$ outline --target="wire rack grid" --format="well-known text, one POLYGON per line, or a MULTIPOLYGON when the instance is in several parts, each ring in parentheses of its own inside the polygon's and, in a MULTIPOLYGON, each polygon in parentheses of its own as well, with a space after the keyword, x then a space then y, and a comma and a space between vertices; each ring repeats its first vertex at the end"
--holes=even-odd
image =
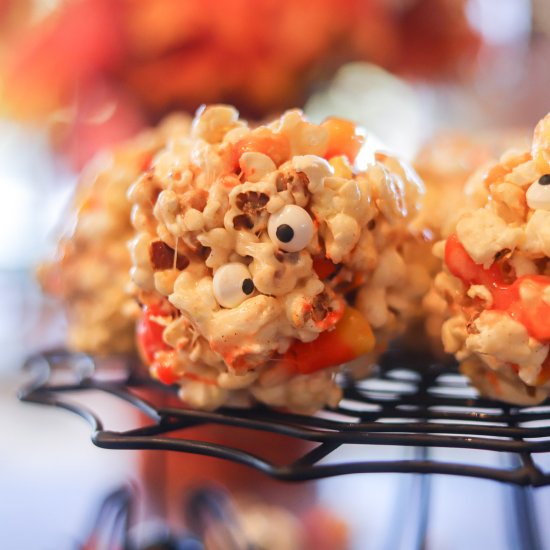
POLYGON ((424 357, 404 357, 390 353, 381 362, 379 376, 360 382, 346 381, 344 388, 344 398, 338 408, 324 411, 314 416, 306 416, 259 407, 251 409, 223 409, 212 412, 162 406, 165 400, 145 399, 139 393, 145 388, 160 396, 175 390, 137 375, 129 360, 118 379, 103 380, 96 375, 101 369, 91 357, 59 350, 33 355, 25 365, 35 371, 32 381, 22 389, 19 397, 24 401, 66 408, 86 419, 92 428, 92 441, 98 447, 113 449, 158 449, 206 455, 245 464, 279 480, 300 481, 356 473, 413 473, 470 476, 535 487, 550 485, 550 474, 536 463, 535 455, 550 451, 550 402, 534 407, 515 407, 478 397, 455 368, 434 363, 424 357), (278 434, 311 443, 315 447, 291 462, 281 465, 239 447, 238 437, 232 446, 186 438, 185 429, 207 424, 278 434), (141 411, 150 420, 145 426, 118 432, 106 429, 98 415, 82 405, 73 403, 66 395, 70 392, 84 393, 93 390, 113 395, 141 411), (497 467, 465 462, 441 461, 431 457, 433 450, 444 448, 481 450, 499 454, 503 458, 497 467), (394 460, 374 460, 369 458, 368 446, 405 446, 425 450, 412 459, 394 460), (365 447, 364 458, 331 462, 331 455, 351 444, 365 447), (73 379, 57 382, 53 374, 60 369, 69 372, 73 379))

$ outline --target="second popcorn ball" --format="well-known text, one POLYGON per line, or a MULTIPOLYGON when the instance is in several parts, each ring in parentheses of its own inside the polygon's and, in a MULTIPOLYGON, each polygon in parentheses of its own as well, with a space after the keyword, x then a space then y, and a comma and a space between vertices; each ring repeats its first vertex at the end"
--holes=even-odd
POLYGON ((487 203, 481 208, 462 214, 453 233, 433 250, 444 260, 445 269, 437 276, 438 288, 447 301, 449 318, 443 326, 442 335, 446 351, 453 353, 460 362, 463 370, 484 395, 517 404, 533 404, 547 399, 550 388, 550 113, 535 128, 531 151, 507 153, 486 172, 484 182, 488 195, 487 203))
POLYGON ((256 401, 309 414, 326 405, 336 406, 342 394, 334 378, 339 366, 369 354, 362 365, 372 363, 372 356, 415 314, 424 288, 415 284, 415 273, 423 268, 404 264, 403 253, 412 238, 407 226, 416 213, 422 186, 412 170, 391 156, 379 154, 363 173, 351 168, 364 140, 351 122, 332 118, 319 125, 308 122, 299 110, 290 111, 268 125, 251 128, 232 107, 219 105, 201 109, 195 117, 190 134, 177 136, 153 158, 150 167, 128 191, 133 207, 132 220, 137 233, 130 245, 133 265, 132 276, 143 311, 138 328, 138 343, 142 357, 149 364, 152 375, 164 383, 180 385, 180 399, 194 407, 212 409, 225 404, 248 405, 256 401))

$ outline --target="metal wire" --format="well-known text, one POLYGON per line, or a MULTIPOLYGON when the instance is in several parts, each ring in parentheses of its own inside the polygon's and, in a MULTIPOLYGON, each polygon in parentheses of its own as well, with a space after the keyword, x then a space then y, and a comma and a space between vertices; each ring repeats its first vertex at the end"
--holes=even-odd
POLYGON ((550 472, 543 471, 532 458, 532 454, 550 452, 550 401, 535 407, 513 407, 478 397, 453 366, 435 364, 427 358, 390 354, 382 360, 379 377, 361 382, 344 381, 344 399, 337 409, 324 411, 314 416, 304 416, 257 407, 253 409, 225 409, 209 412, 162 406, 166 393, 175 390, 138 376, 129 369, 117 380, 102 380, 100 365, 95 374, 89 370, 90 357, 55 351, 32 356, 26 363, 27 367, 37 371, 30 383, 20 391, 20 400, 64 408, 85 418, 91 427, 93 444, 110 449, 148 449, 169 450, 211 456, 244 464, 279 480, 301 481, 355 473, 406 473, 443 474, 490 479, 525 486, 537 487, 550 484, 550 472), (313 443, 317 446, 291 462, 282 465, 243 449, 237 435, 230 446, 188 438, 185 429, 208 424, 256 432, 270 432, 313 443), (98 415, 70 399, 68 392, 86 393, 92 391, 105 392, 123 400, 146 415, 151 420, 147 425, 127 431, 112 431, 104 428, 98 415), (494 467, 477 463, 475 452, 469 462, 442 461, 433 458, 433 453, 416 454, 413 459, 377 460, 369 458, 369 447, 382 445, 392 447, 408 446, 423 449, 454 448, 489 451, 494 457, 494 467), (344 450, 352 445, 361 445, 364 449, 360 459, 332 459, 338 450, 344 450), (72 374, 71 381, 55 381, 59 370, 72 374), (510 452, 517 460, 505 464, 498 458, 510 452), (148 390, 149 402, 138 395, 144 388, 148 390))

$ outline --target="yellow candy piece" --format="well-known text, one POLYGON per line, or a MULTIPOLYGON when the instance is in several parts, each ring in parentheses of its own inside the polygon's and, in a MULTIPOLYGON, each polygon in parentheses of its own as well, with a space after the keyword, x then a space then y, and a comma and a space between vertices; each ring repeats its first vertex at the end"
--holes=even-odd
POLYGON ((285 363, 292 369, 303 374, 308 374, 326 368, 334 367, 348 362, 373 350, 375 343, 375 338, 370 325, 364 316, 354 308, 347 306, 342 316, 333 330, 322 332, 316 340, 306 343, 297 340, 289 349, 283 358, 283 363, 285 363))
POLYGON ((337 336, 339 340, 353 350, 356 357, 366 354, 373 350, 375 343, 375 337, 369 322, 358 310, 350 306, 347 306, 342 317, 334 329, 334 336, 337 336))
POLYGON ((334 156, 329 160, 329 164, 331 165, 334 170, 334 176, 350 179, 353 175, 352 168, 346 156, 334 156))

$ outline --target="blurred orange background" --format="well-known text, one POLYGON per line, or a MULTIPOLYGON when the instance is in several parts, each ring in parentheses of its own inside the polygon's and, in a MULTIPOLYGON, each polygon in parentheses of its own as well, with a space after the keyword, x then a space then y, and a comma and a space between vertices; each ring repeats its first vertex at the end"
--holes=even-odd
POLYGON ((99 148, 133 134, 141 125, 157 121, 160 116, 173 109, 195 110, 202 103, 226 102, 236 105, 245 116, 261 118, 290 107, 303 106, 310 92, 328 80, 339 66, 349 60, 367 60, 404 76, 433 78, 465 76, 479 47, 480 37, 466 19, 466 0, 393 1, 381 0, 148 0, 69 0, 58 2, 27 2, 3 0, 1 18, 4 39, 1 58, 3 82, 3 111, 10 116, 47 123, 56 144, 65 149, 79 167, 99 148), (48 4, 48 9, 40 12, 37 7, 48 4))

